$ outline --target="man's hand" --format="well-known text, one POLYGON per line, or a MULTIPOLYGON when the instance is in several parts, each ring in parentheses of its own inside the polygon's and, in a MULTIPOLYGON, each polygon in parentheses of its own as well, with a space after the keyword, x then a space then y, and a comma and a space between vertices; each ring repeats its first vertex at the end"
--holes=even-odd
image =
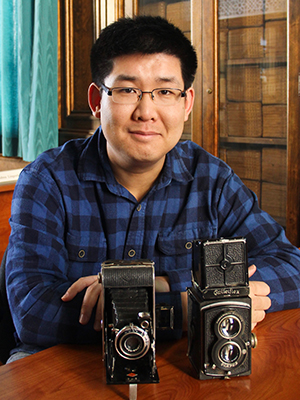
MULTIPOLYGON (((250 296, 252 300, 252 330, 258 322, 262 321, 265 317, 265 312, 271 305, 271 301, 268 295, 270 293, 270 289, 268 285, 264 282, 256 281, 250 281, 249 285, 250 287, 250 296)), ((157 276, 155 279, 155 288, 156 292, 166 292, 170 291, 170 287, 168 277, 164 276, 157 276)), ((187 292, 182 292, 181 294, 183 317, 183 330, 187 330, 187 292)), ((253 276, 256 270, 256 266, 251 265, 248 271, 249 277, 253 276)))
POLYGON ((167 276, 156 276, 155 279, 155 291, 158 292, 170 292, 170 288, 169 279, 167 276))
MULTIPOLYGON (((252 330, 256 325, 257 323, 261 321, 265 318, 265 311, 270 308, 271 304, 271 300, 268 296, 270 292, 270 288, 265 282, 255 281, 250 281, 249 285, 250 287, 250 296, 252 300, 252 330)), ((256 270, 256 265, 250 265, 248 272, 250 278, 255 272, 256 270)))
POLYGON ((82 277, 72 284, 67 291, 61 298, 64 302, 71 301, 78 293, 87 288, 82 304, 80 314, 79 322, 83 325, 88 323, 91 317, 92 311, 97 303, 96 315, 95 316, 94 328, 96 331, 100 331, 102 327, 102 304, 103 306, 102 295, 103 291, 102 288, 102 284, 99 284, 97 275, 82 277))
MULTIPOLYGON (((103 289, 102 284, 99 284, 97 275, 92 275, 94 276, 83 277, 79 279, 71 285, 64 295, 60 298, 65 302, 70 301, 79 293, 83 290, 87 288, 83 301, 81 309, 80 314, 79 322, 83 325, 87 324, 90 320, 93 308, 97 305, 94 327, 95 331, 100 331, 102 327, 102 312, 103 302, 102 297, 103 289)), ((159 276, 155 278, 155 288, 157 292, 169 292, 170 288, 167 276, 159 276)))

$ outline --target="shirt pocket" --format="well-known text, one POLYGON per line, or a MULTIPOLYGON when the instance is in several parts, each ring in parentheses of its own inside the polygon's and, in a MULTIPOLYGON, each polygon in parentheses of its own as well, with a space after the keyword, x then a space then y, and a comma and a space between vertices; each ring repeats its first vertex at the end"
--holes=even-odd
POLYGON ((158 248, 162 254, 168 256, 179 255, 183 255, 192 250, 193 240, 197 238, 197 232, 190 230, 188 231, 177 231, 179 232, 174 231, 166 235, 164 234, 159 234, 158 239, 158 248))
POLYGON ((192 266, 192 257, 193 241, 205 237, 210 237, 211 233, 208 226, 205 230, 201 229, 199 235, 199 226, 194 228, 185 230, 174 229, 173 231, 166 233, 160 233, 158 236, 157 246, 158 250, 159 265, 157 270, 161 273, 166 273, 173 270, 191 270, 192 266))
POLYGON ((69 233, 67 234, 66 243, 69 259, 72 262, 100 263, 105 261, 107 252, 107 242, 105 236, 103 232, 87 232, 80 235, 76 235, 69 233))
POLYGON ((189 271, 192 266, 192 254, 193 240, 197 238, 197 231, 191 230, 187 230, 185 231, 173 231, 168 234, 159 234, 158 238, 157 247, 158 249, 157 272, 163 274, 176 270, 189 271))

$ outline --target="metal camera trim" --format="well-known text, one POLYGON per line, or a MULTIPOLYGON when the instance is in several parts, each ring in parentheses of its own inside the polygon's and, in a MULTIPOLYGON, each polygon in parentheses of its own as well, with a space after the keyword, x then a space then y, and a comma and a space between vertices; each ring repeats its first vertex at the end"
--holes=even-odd
POLYGON ((231 312, 220 316, 217 320, 215 326, 215 330, 217 335, 218 335, 222 338, 229 340, 230 339, 236 338, 242 331, 243 326, 240 318, 235 314, 231 312), (238 330, 235 334, 229 335, 227 336, 222 333, 221 326, 222 322, 228 318, 232 318, 236 321, 238 322, 238 330))
POLYGON ((143 357, 148 351, 150 347, 150 340, 149 336, 147 332, 141 328, 135 325, 131 324, 124 327, 116 334, 115 339, 115 348, 118 354, 122 357, 128 360, 137 360, 143 357), (127 338, 133 336, 137 336, 142 340, 143 346, 141 350, 137 353, 133 353, 132 357, 130 352, 126 350, 124 344, 127 338))

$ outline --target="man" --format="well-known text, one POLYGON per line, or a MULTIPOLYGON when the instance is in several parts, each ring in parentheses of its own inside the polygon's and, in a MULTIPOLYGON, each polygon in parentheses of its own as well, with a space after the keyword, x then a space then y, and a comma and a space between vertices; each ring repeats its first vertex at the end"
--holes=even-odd
POLYGON ((12 230, 8 249, 7 274, 8 297, 19 342, 14 352, 32 353, 62 342, 90 343, 100 340, 101 320, 101 295, 102 287, 97 278, 102 262, 108 259, 150 259, 155 262, 157 303, 163 302, 175 306, 175 332, 178 338, 182 329, 186 329, 186 287, 191 285, 191 244, 194 239, 241 236, 247 237, 250 266, 248 275, 257 277, 250 285, 253 308, 253 326, 263 319, 272 299, 271 311, 299 306, 299 285, 300 252, 288 242, 281 227, 258 208, 256 196, 247 189, 228 166, 191 142, 179 143, 184 124, 192 109, 195 94, 192 85, 197 65, 195 51, 181 31, 161 18, 139 17, 134 19, 122 19, 104 29, 91 52, 92 83, 88 91, 88 99, 93 115, 101 120, 101 126, 89 139, 70 141, 62 147, 48 151, 23 170, 16 186, 12 206, 11 226, 12 230))

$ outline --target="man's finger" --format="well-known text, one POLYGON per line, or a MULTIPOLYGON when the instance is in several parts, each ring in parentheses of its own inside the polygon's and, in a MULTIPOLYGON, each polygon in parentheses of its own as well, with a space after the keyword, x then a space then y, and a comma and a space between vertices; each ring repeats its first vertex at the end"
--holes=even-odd
POLYGON ((79 322, 84 325, 87 324, 91 317, 92 312, 98 300, 102 290, 102 285, 99 284, 97 279, 88 287, 84 296, 81 308, 80 314, 80 318, 79 322))
POLYGON ((265 282, 259 281, 251 281, 250 284, 250 296, 268 296, 270 293, 270 288, 265 282))
POLYGON ((97 279, 97 275, 93 276, 83 277, 79 279, 70 286, 66 292, 61 298, 64 301, 68 301, 72 300, 75 296, 87 287, 91 286, 96 280, 98 283, 97 279))
POLYGON ((261 311, 257 311, 254 313, 252 313, 252 324, 255 324, 256 326, 257 323, 262 321, 265 317, 266 313, 264 311, 260 310, 261 311))
POLYGON ((256 311, 257 310, 267 310, 269 309, 271 305, 271 301, 269 297, 265 296, 255 296, 253 297, 252 298, 252 309, 256 311))
POLYGON ((249 278, 254 275, 254 274, 256 271, 256 267, 255 265, 251 265, 248 269, 248 274, 249 278))

